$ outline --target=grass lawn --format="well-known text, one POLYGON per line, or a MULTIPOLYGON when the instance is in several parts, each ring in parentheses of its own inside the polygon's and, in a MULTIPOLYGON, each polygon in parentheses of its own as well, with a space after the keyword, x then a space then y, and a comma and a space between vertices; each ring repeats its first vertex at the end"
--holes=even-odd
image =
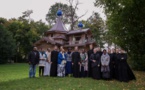
POLYGON ((137 80, 136 81, 132 81, 128 83, 119 82, 114 80, 113 81, 95 80, 94 80, 90 78, 75 78, 69 77, 61 78, 55 77, 57 78, 47 77, 38 77, 38 68, 37 71, 37 77, 35 78, 28 78, 28 64, 8 64, 6 65, 0 65, 0 90, 145 90, 145 72, 136 71, 134 72, 136 76, 137 80))

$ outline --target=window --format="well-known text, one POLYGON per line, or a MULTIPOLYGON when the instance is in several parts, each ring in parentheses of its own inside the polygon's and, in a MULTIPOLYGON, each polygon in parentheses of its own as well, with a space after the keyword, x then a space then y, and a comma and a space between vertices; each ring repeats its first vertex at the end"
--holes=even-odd
POLYGON ((81 38, 82 37, 76 37, 76 41, 79 41, 81 38))

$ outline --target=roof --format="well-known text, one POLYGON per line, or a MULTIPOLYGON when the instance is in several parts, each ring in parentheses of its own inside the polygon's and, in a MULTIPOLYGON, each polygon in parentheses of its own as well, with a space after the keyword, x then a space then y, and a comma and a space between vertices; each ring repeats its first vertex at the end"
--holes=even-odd
POLYGON ((61 19, 61 17, 58 17, 55 24, 48 32, 54 32, 52 31, 57 32, 67 32, 67 30, 61 19))
POLYGON ((75 30, 72 30, 67 33, 68 35, 73 34, 85 33, 86 32, 90 30, 89 28, 85 29, 75 30))
POLYGON ((51 43, 51 44, 55 44, 53 40, 47 37, 44 37, 42 38, 35 43, 33 44, 37 45, 35 44, 39 44, 44 41, 51 43))
POLYGON ((34 45, 41 44, 41 42, 45 41, 45 42, 55 45, 55 44, 59 44, 62 45, 64 43, 57 42, 52 38, 47 37, 43 37, 43 38, 39 40, 35 43, 34 44, 34 45))

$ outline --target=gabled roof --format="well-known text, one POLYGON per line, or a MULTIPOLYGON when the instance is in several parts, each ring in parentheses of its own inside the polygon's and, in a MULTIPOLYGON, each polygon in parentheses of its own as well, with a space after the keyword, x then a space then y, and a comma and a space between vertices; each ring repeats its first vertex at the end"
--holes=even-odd
POLYGON ((53 45, 57 44, 62 45, 63 43, 55 41, 53 38, 45 37, 42 38, 36 42, 35 41, 34 46, 40 44, 42 43, 40 42, 45 42, 49 43, 53 45))
POLYGON ((41 42, 45 41, 51 43, 51 44, 55 44, 54 40, 47 37, 44 37, 42 38, 36 42, 35 41, 34 45, 41 44, 41 42))
POLYGON ((61 17, 58 17, 55 24, 48 32, 67 32, 67 30, 61 19, 61 17))
POLYGON ((90 30, 91 29, 87 28, 86 29, 74 30, 69 31, 67 34, 67 35, 74 34, 84 33, 90 30))

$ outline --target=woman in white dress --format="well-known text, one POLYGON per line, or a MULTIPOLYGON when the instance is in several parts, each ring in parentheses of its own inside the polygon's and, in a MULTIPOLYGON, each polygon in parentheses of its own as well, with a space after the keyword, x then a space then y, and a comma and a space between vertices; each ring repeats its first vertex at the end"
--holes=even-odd
POLYGON ((44 50, 42 48, 41 51, 39 53, 39 58, 40 56, 39 63, 38 67, 39 65, 39 76, 43 76, 44 71, 45 63, 47 59, 47 56, 44 50))
POLYGON ((49 47, 46 52, 47 58, 47 59, 45 63, 44 72, 44 76, 49 76, 50 74, 51 61, 50 58, 51 60, 51 51, 49 47))
POLYGON ((81 60, 80 69, 80 77, 87 77, 88 67, 88 56, 84 49, 82 49, 80 53, 81 60))

